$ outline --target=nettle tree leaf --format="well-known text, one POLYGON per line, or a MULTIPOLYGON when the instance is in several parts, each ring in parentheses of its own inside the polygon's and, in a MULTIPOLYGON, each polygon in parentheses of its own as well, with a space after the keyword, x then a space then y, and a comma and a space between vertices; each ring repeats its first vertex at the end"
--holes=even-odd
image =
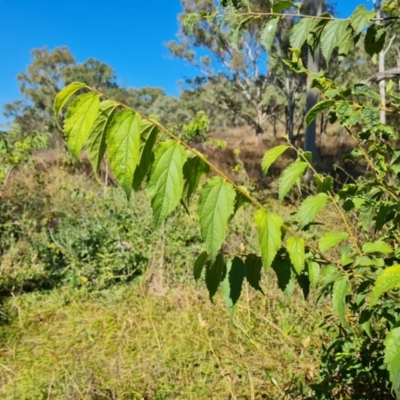
POLYGON ((114 116, 108 125, 106 141, 108 148, 108 160, 118 182, 125 192, 128 198, 129 198, 132 187, 134 172, 139 159, 141 124, 141 119, 139 115, 132 111, 128 110, 123 110, 114 116))
POLYGON ((280 18, 281 17, 272 17, 267 20, 262 29, 260 39, 261 44, 264 46, 267 52, 270 52, 273 43, 280 18))
POLYGON ((188 158, 183 168, 184 183, 182 199, 181 201, 188 212, 189 212, 189 205, 190 199, 192 195, 197 188, 200 182, 201 176, 208 174, 209 170, 209 165, 204 162, 199 156, 193 156, 188 158))
POLYGON ((318 283, 320 272, 320 267, 318 263, 313 261, 307 260, 307 268, 309 280, 312 288, 316 288, 318 283))
POLYGON ((204 266, 206 263, 208 259, 208 255, 206 251, 203 251, 197 258, 194 264, 193 269, 193 273, 195 281, 198 281, 201 277, 204 266))
POLYGON ((295 7, 295 5, 292 1, 282 0, 278 0, 277 2, 273 4, 273 13, 283 13, 281 12, 289 8, 295 7))
POLYGON ((322 17, 326 17, 322 19, 314 19, 312 25, 312 26, 307 37, 307 43, 309 47, 312 54, 313 55, 315 54, 315 50, 316 50, 320 43, 320 40, 323 30, 328 22, 332 19, 333 19, 331 14, 327 13, 324 13, 319 16, 322 17))
POLYGON ((387 366, 390 376, 390 380, 392 384, 393 389, 396 394, 397 398, 400 398, 400 327, 396 327, 391 330, 387 336, 385 340, 384 361, 387 366))
POLYGON ((365 253, 378 253, 389 254, 393 252, 393 248, 387 243, 381 240, 377 240, 379 241, 371 242, 367 242, 362 245, 362 251, 365 253))
POLYGON ((159 144, 155 151, 155 159, 153 163, 149 182, 147 186, 147 192, 151 200, 152 207, 156 225, 160 224, 179 204, 183 190, 183 166, 187 158, 184 148, 178 143, 173 140, 169 140, 159 144))
POLYGON ((358 39, 358 36, 355 36, 355 33, 350 24, 347 28, 341 39, 340 43, 338 47, 339 58, 340 62, 349 52, 353 50, 358 39))
POLYGON ((378 276, 373 289, 370 301, 370 307, 374 306, 381 295, 393 289, 400 287, 400 265, 396 265, 389 267, 385 268, 382 273, 378 276))
POLYGON ((205 243, 206 249, 212 261, 214 261, 226 235, 226 230, 229 218, 233 212, 236 194, 234 189, 231 184, 218 177, 214 177, 209 179, 202 188, 199 201, 198 211, 202 236, 205 243))
POLYGON ((159 129, 156 125, 144 119, 143 118, 141 128, 141 135, 140 133, 141 141, 140 150, 139 161, 134 173, 133 184, 133 188, 135 191, 139 190, 144 179, 150 170, 151 164, 153 160, 153 148, 155 144, 157 137, 159 133, 159 129))
POLYGON ((350 21, 351 25, 355 32, 357 34, 361 33, 375 15, 375 13, 367 10, 364 5, 359 5, 355 10, 352 15, 351 14, 350 21))
POLYGON ((306 125, 310 125, 321 112, 331 107, 335 104, 335 100, 326 100, 320 102, 316 104, 311 108, 307 114, 305 119, 306 125))
POLYGON ((221 282, 224 278, 226 273, 226 265, 225 260, 222 254, 218 254, 214 262, 207 262, 206 265, 205 280, 207 289, 209 293, 210 299, 213 302, 213 297, 217 291, 219 286, 221 282))
POLYGON ((108 126, 113 116, 116 109, 117 105, 116 103, 110 100, 106 100, 100 104, 99 114, 84 144, 84 149, 93 168, 96 173, 99 171, 101 161, 105 153, 106 147, 106 135, 108 126))
POLYGON ((331 249, 344 240, 348 238, 348 234, 344 232, 335 233, 331 232, 327 232, 319 239, 318 244, 320 251, 323 253, 331 249))
POLYGON ((292 27, 290 35, 290 44, 292 48, 301 48, 305 42, 308 36, 313 25, 313 20, 310 18, 304 18, 301 20, 292 27))
POLYGON ((243 281, 245 277, 245 266, 242 260, 238 257, 234 257, 233 259, 228 261, 226 265, 226 272, 225 277, 221 285, 223 296, 224 303, 228 310, 231 320, 233 319, 234 309, 236 304, 240 297, 242 288, 243 281))
POLYGON ((299 226, 301 230, 306 226, 313 221, 318 212, 326 206, 328 197, 326 193, 320 193, 314 196, 310 196, 305 199, 300 206, 297 214, 299 221, 299 226))
POLYGON ((366 33, 364 41, 365 51, 371 56, 378 53, 382 51, 385 43, 386 31, 384 26, 375 23, 369 26, 366 33))
POLYGON ((376 92, 370 87, 364 84, 360 83, 359 84, 355 84, 352 91, 352 94, 356 96, 364 96, 379 101, 377 102, 381 102, 381 98, 379 94, 376 92))
POLYGON ((351 288, 346 275, 343 275, 335 281, 334 286, 333 284, 332 301, 333 307, 335 311, 338 316, 341 323, 344 327, 348 327, 348 323, 346 319, 345 312, 345 300, 347 295, 351 293, 351 288))
POLYGON ((274 259, 271 266, 275 273, 277 277, 278 281, 278 286, 284 294, 289 300, 292 295, 295 287, 295 273, 292 267, 292 262, 290 261, 288 253, 283 249, 278 252, 278 253, 274 259))
POLYGON ((74 99, 74 100, 68 108, 64 123, 64 131, 69 149, 75 158, 79 159, 81 149, 98 115, 100 104, 99 94, 93 93, 86 93, 74 99))
POLYGON ((242 35, 242 31, 245 27, 248 22, 254 18, 250 16, 243 19, 235 26, 230 35, 230 42, 232 46, 235 50, 239 52, 240 50, 240 40, 242 35))
POLYGON ((305 172, 308 167, 308 163, 301 161, 297 160, 288 166, 282 173, 279 179, 279 188, 278 192, 279 196, 279 201, 282 201, 292 187, 296 182, 305 172))
POLYGON ((290 146, 286 145, 279 145, 267 151, 263 157, 262 162, 262 170, 264 174, 265 175, 266 175, 270 167, 286 150, 290 148, 290 146))
POLYGON ((283 222, 279 216, 273 213, 268 212, 263 209, 256 211, 255 218, 255 222, 259 229, 259 246, 261 251, 262 259, 265 270, 269 269, 277 253, 281 246, 281 229, 283 222))
POLYGON ((75 93, 81 89, 86 87, 87 86, 83 83, 77 82, 73 82, 60 91, 56 96, 55 100, 54 101, 53 108, 55 119, 59 128, 61 129, 61 128, 58 121, 59 120, 59 116, 62 110, 69 100, 75 93))
POLYGON ((286 248, 288 252, 291 261, 298 275, 304 270, 305 262, 305 244, 304 239, 296 236, 291 236, 287 241, 286 248))
POLYGON ((344 20, 332 20, 327 23, 325 27, 321 36, 321 51, 327 61, 328 62, 335 47, 339 47, 341 42, 342 38, 345 34, 349 24, 349 22, 344 20))
POLYGON ((251 254, 246 257, 245 264, 245 275, 248 282, 254 289, 260 291, 263 295, 264 293, 260 285, 261 279, 262 259, 255 254, 251 254))

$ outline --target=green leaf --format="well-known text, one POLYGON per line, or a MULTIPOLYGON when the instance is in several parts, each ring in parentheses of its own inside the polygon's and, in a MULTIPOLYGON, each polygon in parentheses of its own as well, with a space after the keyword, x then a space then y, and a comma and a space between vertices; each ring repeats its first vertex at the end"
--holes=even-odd
POLYGON ((159 144, 155 152, 155 159, 152 167, 150 179, 147 188, 148 195, 152 200, 152 206, 156 224, 160 223, 176 208, 180 201, 183 190, 183 166, 186 161, 186 154, 184 148, 179 144, 172 140, 168 140, 159 144))
POLYGON ((103 158, 106 148, 106 135, 107 127, 114 114, 117 104, 110 100, 106 100, 100 104, 99 114, 84 144, 84 149, 93 168, 96 174, 99 170, 101 161, 103 158))
POLYGON ((69 107, 64 122, 64 130, 68 146, 71 152, 76 159, 79 159, 81 149, 97 117, 100 104, 99 96, 94 93, 87 93, 76 98, 69 107))
POLYGON ((365 253, 379 253, 388 254, 393 252, 393 250, 391 246, 387 243, 381 240, 377 240, 379 241, 372 242, 368 242, 364 243, 362 247, 362 251, 365 253))
POLYGON ((292 1, 282 0, 278 0, 277 2, 273 4, 273 13, 281 13, 285 10, 292 7, 295 7, 294 3, 292 1))
POLYGON ((390 380, 392 384, 393 389, 396 394, 397 398, 400 398, 400 327, 396 327, 391 330, 387 336, 385 340, 385 346, 384 355, 385 353, 384 362, 386 363, 390 376, 390 380))
POLYGON ((380 274, 376 280, 375 285, 372 291, 370 302, 370 307, 374 306, 381 295, 393 289, 400 287, 400 265, 393 265, 395 266, 388 267, 380 274))
POLYGON ((197 281, 200 279, 204 266, 206 263, 208 259, 208 255, 206 251, 203 251, 197 258, 194 264, 193 271, 195 281, 197 281))
POLYGON ((325 286, 330 284, 336 281, 340 276, 340 272, 336 266, 334 265, 329 265, 325 267, 324 267, 321 272, 321 282, 322 286, 325 286))
POLYGON ((304 173, 308 167, 308 164, 305 162, 297 160, 291 164, 283 171, 279 180, 279 200, 282 201, 285 196, 296 182, 304 173))
POLYGON ((270 167, 286 150, 290 148, 290 146, 286 145, 279 145, 267 151, 263 157, 262 162, 262 170, 264 174, 265 175, 266 175, 270 167))
POLYGON ((232 46, 235 50, 239 52, 240 50, 240 45, 241 33, 247 23, 248 22, 254 18, 250 16, 241 20, 235 27, 232 31, 230 35, 230 42, 232 46))
POLYGON ((319 276, 320 271, 320 267, 318 263, 313 261, 307 260, 308 273, 309 281, 310 281, 311 287, 315 289, 317 287, 319 276))
POLYGON ((260 285, 261 278, 261 274, 262 262, 261 258, 254 254, 251 254, 246 257, 245 264, 245 275, 248 282, 250 286, 264 294, 264 293, 260 285))
POLYGON ((202 236, 208 253, 213 262, 225 238, 228 221, 230 216, 234 212, 235 192, 231 184, 218 177, 213 177, 208 180, 201 190, 199 206, 198 211, 202 236))
POLYGON ((289 254, 290 259, 298 275, 304 270, 305 260, 305 244, 304 239, 295 236, 291 236, 287 241, 286 248, 289 254))
POLYGON ((283 222, 279 216, 275 214, 270 213, 263 209, 256 211, 255 218, 255 222, 259 229, 259 244, 262 256, 262 259, 265 270, 269 269, 278 251, 281 246, 281 229, 283 222))
POLYGON ((332 301, 333 307, 335 311, 338 316, 341 323, 344 327, 348 327, 348 325, 345 314, 345 299, 347 295, 351 293, 351 289, 348 281, 347 276, 343 275, 343 276, 336 280, 333 286, 332 301))
POLYGON ((233 318, 234 308, 236 304, 240 297, 243 282, 245 275, 245 266, 242 260, 238 257, 235 257, 227 262, 227 266, 225 278, 221 285, 223 296, 224 303, 228 310, 230 316, 231 322, 233 318))
POLYGON ((153 148, 157 138, 159 131, 158 127, 147 120, 143 119, 141 129, 141 141, 140 150, 139 161, 134 173, 133 184, 132 186, 135 191, 139 190, 143 181, 145 177, 148 173, 150 169, 151 164, 153 160, 153 148))
POLYGON ((379 123, 379 110, 370 103, 366 103, 365 105, 364 103, 362 110, 361 109, 362 118, 368 127, 368 128, 373 129, 377 127, 379 123))
POLYGON ((124 190, 129 199, 133 181, 134 172, 139 158, 141 123, 141 119, 139 115, 132 111, 128 110, 124 110, 114 116, 108 125, 106 141, 108 148, 108 160, 118 182, 124 190))
POLYGON ((197 188, 199 184, 202 175, 208 174, 209 170, 209 165, 205 163, 202 159, 197 156, 193 156, 188 159, 183 167, 184 185, 183 189, 182 202, 187 210, 189 212, 189 202, 192 195, 197 188))
POLYGON ((272 17, 267 20, 261 31, 260 41, 263 46, 264 46, 267 52, 271 52, 271 47, 273 43, 280 18, 281 17, 272 17))
POLYGON ((350 18, 351 24, 356 34, 358 34, 362 32, 362 31, 368 24, 375 15, 375 13, 367 10, 364 5, 359 5, 355 10, 350 18))
POLYGON ((384 26, 379 24, 372 24, 367 30, 364 41, 365 49, 367 53, 371 56, 378 53, 383 50, 386 35, 386 31, 384 26))
POLYGON ((341 124, 345 124, 348 119, 353 115, 354 111, 349 102, 345 101, 340 101, 337 105, 336 110, 336 114, 341 124))
POLYGON ((60 112, 61 112, 62 108, 66 105, 68 101, 71 97, 73 95, 79 90, 87 86, 83 83, 77 82, 73 82, 60 91, 56 96, 53 107, 55 120, 59 128, 61 129, 61 128, 58 122, 60 112))
POLYGON ((222 254, 218 254, 214 262, 207 262, 206 267, 205 280, 208 292, 209 292, 210 300, 213 301, 212 299, 215 294, 216 293, 221 282, 224 279, 226 271, 226 266, 224 258, 222 254))
POLYGON ((345 35, 349 22, 342 20, 332 20, 327 23, 323 31, 321 38, 321 51, 327 62, 330 58, 334 48, 339 46, 344 35, 345 35))
POLYGON ((320 193, 314 196, 310 196, 305 199, 300 206, 297 215, 299 219, 299 225, 300 229, 302 229, 311 222, 313 221, 318 212, 326 206, 328 197, 325 193, 320 193))
POLYGON ((355 38, 353 28, 349 25, 341 39, 338 50, 339 57, 339 61, 341 61, 344 57, 348 55, 348 53, 354 49, 356 42, 357 38, 358 39, 357 35, 355 38))
POLYGON ((328 109, 335 104, 335 100, 326 100, 320 102, 316 104, 311 108, 307 114, 305 119, 306 123, 307 126, 311 124, 320 113, 325 110, 328 109))
POLYGON ((365 84, 359 83, 360 84, 355 84, 352 91, 352 94, 356 96, 364 96, 379 101, 377 102, 381 102, 381 98, 379 94, 375 92, 375 91, 365 84))
POLYGON ((315 180, 317 187, 317 193, 325 193, 332 192, 333 188, 333 182, 332 177, 328 176, 322 177, 320 175, 315 175, 315 180))
POLYGON ((310 31, 313 25, 313 20, 310 18, 304 18, 299 21, 299 22, 295 24, 291 30, 290 37, 290 44, 292 48, 301 48, 305 42, 310 31))
MULTIPOLYGON (((236 197, 234 207, 234 211, 233 215, 245 204, 250 202, 249 198, 245 196, 242 192, 238 191, 237 190, 236 197)), ((247 188, 243 186, 239 186, 240 188, 246 192, 247 192, 247 188)))
MULTIPOLYGON (((314 19, 308 36, 307 37, 307 42, 309 46, 312 55, 314 56, 315 52, 315 51, 319 45, 321 40, 320 40, 322 32, 326 25, 329 21, 329 19, 314 19)), ((332 19, 332 15, 328 13, 324 13, 319 16, 322 17, 328 18, 332 19)))
POLYGON ((271 266, 276 274, 278 281, 278 286, 282 291, 287 298, 289 299, 293 293, 295 286, 295 274, 292 267, 292 264, 286 251, 280 250, 277 255, 274 259, 271 266))
POLYGON ((338 244, 344 240, 348 238, 348 234, 344 232, 335 233, 331 232, 328 232, 323 235, 319 240, 318 245, 321 252, 324 253, 334 247, 338 244))

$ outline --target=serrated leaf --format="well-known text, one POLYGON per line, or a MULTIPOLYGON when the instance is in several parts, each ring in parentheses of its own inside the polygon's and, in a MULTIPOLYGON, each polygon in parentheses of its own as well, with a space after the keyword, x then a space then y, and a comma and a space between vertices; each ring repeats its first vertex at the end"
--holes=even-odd
POLYGON ((375 13, 371 12, 366 9, 364 5, 359 5, 355 10, 353 13, 350 18, 351 24, 356 34, 361 33, 362 31, 368 24, 375 15, 375 13))
POLYGON ((327 61, 329 61, 334 48, 339 46, 344 35, 345 35, 349 22, 342 20, 332 20, 327 23, 322 33, 321 38, 321 51, 327 61))
POLYGON ((288 8, 295 7, 294 3, 292 1, 282 0, 278 0, 273 6, 273 13, 283 13, 281 12, 288 8))
POLYGON ((328 109, 335 104, 335 100, 326 100, 320 102, 316 104, 311 108, 307 114, 305 119, 306 123, 307 126, 311 124, 320 113, 325 110, 328 109))
POLYGON ((338 49, 339 58, 339 62, 340 61, 346 56, 354 49, 356 42, 358 38, 357 35, 355 38, 355 33, 352 27, 349 25, 346 30, 340 41, 338 49))
POLYGON ((79 82, 73 82, 61 90, 56 96, 53 106, 54 116, 58 127, 61 129, 58 119, 62 109, 67 103, 70 98, 79 90, 87 86, 83 83, 79 82))
POLYGON ((287 298, 290 298, 293 293, 295 286, 295 274, 292 267, 292 264, 286 251, 279 251, 277 255, 274 259, 271 266, 276 274, 278 281, 278 286, 282 291, 287 298))
POLYGON ((261 279, 261 274, 262 262, 261 258, 254 254, 251 254, 246 257, 245 264, 245 275, 248 282, 254 289, 260 291, 263 295, 264 293, 260 285, 261 279))
POLYGON ((369 231, 369 229, 373 220, 373 218, 375 214, 375 209, 374 205, 371 205, 367 204, 362 206, 360 212, 359 216, 360 220, 360 223, 362 227, 365 231, 369 231))
POLYGON ((393 265, 395 266, 388 267, 380 274, 376 280, 375 285, 372 291, 370 302, 370 307, 374 306, 381 295, 393 289, 400 287, 400 265, 393 265))
POLYGON ((299 228, 301 229, 313 221, 318 212, 326 206, 328 197, 325 193, 320 193, 314 196, 310 196, 305 199, 300 206, 297 214, 299 221, 299 228))
POLYGON ((207 262, 206 267, 205 280, 208 292, 209 292, 210 300, 213 301, 212 299, 215 294, 216 293, 221 282, 225 278, 226 268, 225 260, 222 254, 218 254, 214 262, 207 262))
POLYGON ((347 276, 343 275, 338 279, 335 282, 333 286, 332 299, 333 308, 338 316, 341 323, 344 327, 348 327, 348 325, 345 314, 345 299, 348 294, 350 294, 351 290, 348 280, 347 276))
POLYGON ((241 33, 245 26, 247 22, 253 19, 252 15, 243 19, 239 22, 232 31, 230 35, 230 42, 232 46, 236 51, 240 51, 240 47, 239 44, 241 36, 241 33))
POLYGON ((226 236, 226 230, 229 218, 234 210, 234 205, 236 194, 231 184, 218 177, 213 177, 208 180, 202 188, 200 196, 200 200, 198 208, 202 237, 205 243, 206 249, 212 261, 214 260, 226 236))
POLYGON ((321 270, 321 282, 322 286, 325 286, 330 284, 338 279, 340 275, 340 271, 338 269, 335 265, 328 265, 321 270))
POLYGON ((79 96, 74 100, 68 108, 64 123, 64 130, 68 146, 71 152, 76 159, 79 159, 81 149, 98 115, 100 103, 99 95, 92 93, 88 93, 79 96))
POLYGON ((263 157, 262 162, 262 170, 264 174, 265 175, 266 175, 270 167, 286 150, 290 148, 290 146, 286 145, 279 145, 267 151, 263 157))
POLYGON ((221 285, 223 296, 224 303, 228 310, 230 316, 231 322, 233 318, 234 308, 236 304, 240 297, 243 282, 245 275, 245 266, 242 260, 238 257, 235 257, 227 262, 227 266, 225 278, 221 285))
POLYGON ((362 251, 365 253, 378 253, 389 254, 393 252, 393 250, 391 246, 387 243, 381 240, 377 240, 379 241, 372 242, 368 242, 364 243, 362 247, 362 251))
POLYGON ((299 22, 295 24, 291 30, 290 37, 290 44, 292 48, 301 48, 305 42, 310 31, 313 25, 313 20, 310 18, 304 18, 299 21, 299 22))
POLYGON ((206 263, 208 259, 208 255, 206 251, 203 251, 197 258, 194 264, 193 269, 193 273, 195 281, 197 281, 200 279, 204 266, 206 263))
POLYGON ((379 94, 375 92, 372 88, 364 84, 360 83, 359 84, 355 84, 352 91, 352 94, 356 96, 364 96, 379 101, 377 102, 381 102, 381 98, 379 94))
POLYGON ((111 167, 118 182, 125 192, 128 198, 129 198, 132 187, 134 172, 139 158, 141 123, 141 119, 139 115, 132 111, 128 110, 124 110, 114 116, 108 125, 106 141, 108 148, 108 159, 111 167))
POLYGON ((315 175, 315 180, 317 187, 317 192, 320 193, 325 193, 332 192, 333 188, 333 182, 332 177, 328 176, 322 177, 322 181, 320 178, 321 178, 320 175, 315 175))
POLYGON ((267 20, 263 27, 261 31, 260 40, 261 44, 263 45, 267 52, 271 52, 271 47, 273 43, 280 18, 281 17, 272 17, 267 20))
POLYGON ((106 100, 100 104, 99 113, 97 118, 84 144, 84 149, 86 153, 96 174, 99 170, 101 161, 103 158, 106 148, 106 137, 107 127, 115 111, 117 104, 110 100, 106 100))
POLYGON ((385 42, 386 32, 384 26, 379 24, 372 24, 367 30, 364 41, 365 50, 370 56, 374 56, 374 54, 378 54, 381 50, 382 52, 385 42))
POLYGON ((296 161, 291 164, 283 171, 279 180, 279 191, 278 189, 279 197, 279 201, 282 201, 285 196, 296 182, 304 173, 308 167, 308 163, 301 161, 296 161))
POLYGON ((265 210, 261 209, 256 212, 255 217, 255 222, 259 229, 259 244, 261 252, 263 264, 266 271, 269 269, 278 251, 281 246, 281 229, 283 222, 279 216, 273 213, 270 213, 265 210))
POLYGON ((287 241, 286 248, 289 254, 290 259, 294 267, 294 268, 299 276, 304 269, 305 263, 305 244, 304 239, 295 236, 291 236, 287 241))
POLYGON ((379 110, 370 103, 366 103, 361 110, 362 118, 368 127, 368 128, 372 129, 376 128, 379 123, 379 110))
POLYGON ((328 232, 323 235, 319 240, 318 245, 321 252, 323 253, 331 249, 344 240, 348 238, 348 234, 344 232, 335 233, 331 232, 328 232))
POLYGON ((385 340, 384 361, 387 366, 390 376, 390 380, 392 384, 393 389, 396 394, 397 398, 400 398, 400 327, 396 327, 391 330, 387 336, 385 340))
POLYGON ((320 267, 318 263, 313 261, 307 260, 308 274, 309 279, 311 286, 311 287, 315 289, 317 287, 320 271, 320 267))
POLYGON ((323 19, 314 19, 308 36, 307 37, 307 42, 309 46, 312 55, 314 56, 315 52, 315 51, 320 43, 321 34, 322 34, 324 28, 329 21, 330 20, 326 18, 332 18, 332 15, 328 13, 324 13, 319 16, 322 17, 326 17, 323 19))
POLYGON ((342 124, 346 123, 349 118, 351 117, 354 112, 354 111, 349 102, 345 101, 340 101, 337 105, 336 110, 336 114, 338 118, 341 123, 342 124))
POLYGON ((188 159, 185 164, 183 168, 184 184, 182 198, 182 202, 187 210, 189 212, 189 205, 190 199, 192 195, 197 188, 199 184, 202 175, 208 174, 209 170, 209 165, 204 162, 201 158, 195 156, 188 159))
POLYGON ((179 144, 172 140, 168 140, 159 144, 155 151, 155 159, 152 166, 150 179, 147 188, 147 192, 152 201, 151 202, 156 225, 160 224, 179 204, 183 190, 183 166, 186 161, 186 154, 184 148, 179 144))
POLYGON ((141 141, 140 150, 139 161, 134 173, 133 184, 132 186, 135 191, 139 190, 143 181, 145 177, 148 173, 150 169, 151 164, 153 160, 153 148, 155 144, 159 131, 158 127, 150 122, 146 120, 142 120, 141 133, 141 141))

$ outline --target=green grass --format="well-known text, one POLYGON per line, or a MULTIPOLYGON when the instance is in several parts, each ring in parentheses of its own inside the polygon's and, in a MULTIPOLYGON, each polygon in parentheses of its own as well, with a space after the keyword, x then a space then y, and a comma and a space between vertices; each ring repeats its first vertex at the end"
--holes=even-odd
POLYGON ((0 393, 3 399, 200 399, 250 398, 261 399, 298 398, 299 382, 315 378, 317 353, 324 333, 316 327, 320 318, 310 304, 296 295, 294 301, 289 302, 273 288, 275 284, 271 281, 266 287, 267 297, 250 292, 247 297, 246 289, 238 308, 232 325, 221 301, 217 297, 215 306, 207 298, 205 289, 190 285, 172 288, 162 297, 147 295, 145 283, 136 282, 97 292, 88 292, 84 290, 56 290, 46 293, 30 293, 9 299, 4 306, 10 320, 0 327, 1 347, 0 363, 1 379, 0 393))

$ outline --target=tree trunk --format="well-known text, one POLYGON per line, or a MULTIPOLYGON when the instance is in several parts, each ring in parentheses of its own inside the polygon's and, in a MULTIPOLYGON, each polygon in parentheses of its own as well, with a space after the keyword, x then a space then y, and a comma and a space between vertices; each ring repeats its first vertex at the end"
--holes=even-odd
MULTIPOLYGON (((307 126, 305 133, 305 137, 304 150, 311 152, 313 164, 315 162, 316 156, 316 124, 314 120, 311 124, 307 126)), ((307 81, 306 102, 306 113, 317 103, 318 93, 316 89, 310 88, 311 81, 308 77, 307 81)), ((319 49, 315 49, 314 58, 310 50, 308 51, 307 62, 307 69, 313 72, 317 72, 319 65, 319 49)), ((322 0, 312 0, 311 15, 317 15, 321 14, 322 10, 322 0)), ((310 175, 311 173, 306 174, 310 175)))

